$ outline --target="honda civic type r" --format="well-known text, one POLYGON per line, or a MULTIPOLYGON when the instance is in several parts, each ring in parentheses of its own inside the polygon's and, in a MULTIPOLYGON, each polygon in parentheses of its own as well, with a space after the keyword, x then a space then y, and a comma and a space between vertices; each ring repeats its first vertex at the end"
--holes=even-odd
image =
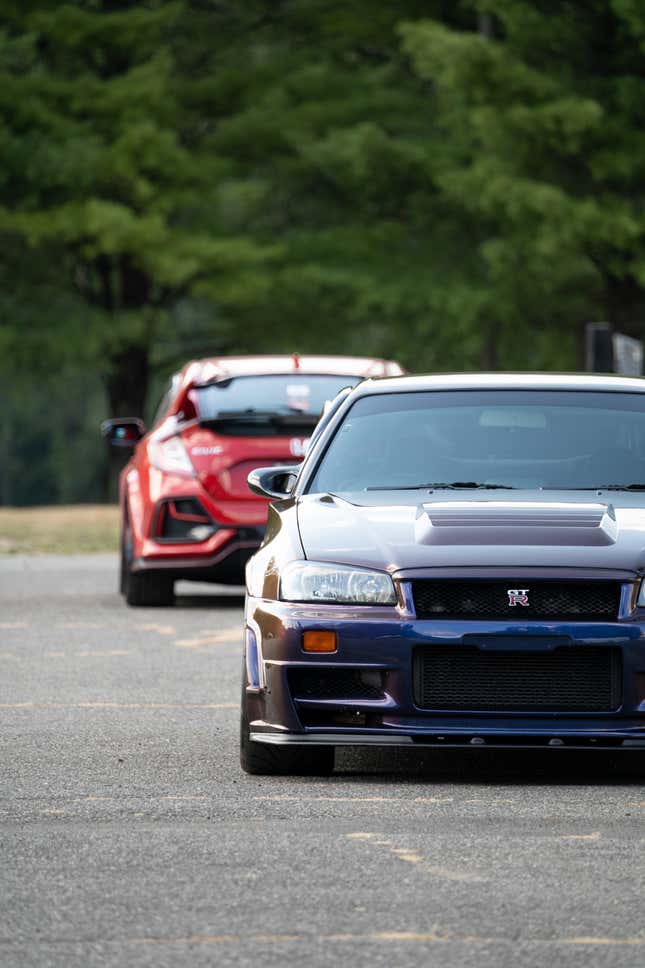
POLYGON ((645 746, 645 381, 595 376, 468 375, 400 378, 362 383, 344 396, 298 469, 265 468, 250 474, 250 488, 273 498, 264 545, 248 563, 241 721, 241 764, 248 773, 326 773, 332 770, 337 746, 532 747, 638 750, 645 746))
POLYGON ((268 501, 252 494, 246 485, 248 472, 261 465, 300 462, 325 404, 343 387, 352 386, 364 378, 402 374, 401 367, 394 362, 367 358, 295 356, 230 357, 192 361, 171 379, 149 434, 139 419, 117 419, 104 422, 103 432, 115 446, 135 449, 120 478, 120 502, 122 518, 121 557, 121 589, 129 605, 165 605, 173 602, 174 583, 177 578, 239 584, 244 582, 244 565, 263 539, 268 501))

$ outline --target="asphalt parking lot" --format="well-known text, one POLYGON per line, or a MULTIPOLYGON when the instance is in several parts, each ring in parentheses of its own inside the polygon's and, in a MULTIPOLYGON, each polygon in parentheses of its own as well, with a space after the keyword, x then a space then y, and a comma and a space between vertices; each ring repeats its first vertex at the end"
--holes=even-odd
POLYGON ((242 600, 237 595, 182 586, 176 609, 127 609, 116 594, 116 556, 0 558, 0 844, 0 963, 5 966, 309 965, 436 966, 642 965, 645 958, 645 774, 626 753, 589 758, 558 750, 533 755, 500 753, 342 752, 336 774, 329 779, 247 777, 238 770, 237 746, 242 600))

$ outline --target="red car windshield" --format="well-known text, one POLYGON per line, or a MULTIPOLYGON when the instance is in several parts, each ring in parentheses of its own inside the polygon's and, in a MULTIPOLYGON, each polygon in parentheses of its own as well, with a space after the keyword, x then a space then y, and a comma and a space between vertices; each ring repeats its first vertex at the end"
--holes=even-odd
POLYGON ((191 395, 197 407, 198 418, 202 423, 243 419, 254 415, 259 418, 278 416, 292 417, 300 415, 316 422, 322 412, 325 402, 334 398, 341 388, 358 383, 360 378, 355 376, 319 374, 312 375, 296 373, 287 375, 242 376, 215 382, 195 389, 191 395))

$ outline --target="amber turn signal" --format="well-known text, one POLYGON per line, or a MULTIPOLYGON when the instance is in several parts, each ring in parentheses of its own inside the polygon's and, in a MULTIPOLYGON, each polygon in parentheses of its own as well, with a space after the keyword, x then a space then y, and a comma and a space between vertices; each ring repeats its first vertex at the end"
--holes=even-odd
POLYGON ((308 652, 321 653, 328 653, 337 651, 337 637, 335 632, 331 631, 316 630, 314 631, 305 631, 303 634, 303 650, 308 652))

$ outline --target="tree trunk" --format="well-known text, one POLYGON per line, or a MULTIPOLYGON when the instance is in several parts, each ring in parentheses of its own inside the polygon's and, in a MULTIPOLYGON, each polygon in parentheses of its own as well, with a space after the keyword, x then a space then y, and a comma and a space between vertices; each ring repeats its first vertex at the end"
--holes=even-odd
POLYGON ((107 394, 111 417, 143 417, 147 395, 149 379, 149 350, 147 346, 131 345, 123 348, 112 357, 106 380, 107 394))
POLYGON ((485 371, 491 372, 499 369, 499 350, 498 343, 499 327, 489 322, 481 323, 482 327, 482 342, 480 352, 480 368, 485 371))

